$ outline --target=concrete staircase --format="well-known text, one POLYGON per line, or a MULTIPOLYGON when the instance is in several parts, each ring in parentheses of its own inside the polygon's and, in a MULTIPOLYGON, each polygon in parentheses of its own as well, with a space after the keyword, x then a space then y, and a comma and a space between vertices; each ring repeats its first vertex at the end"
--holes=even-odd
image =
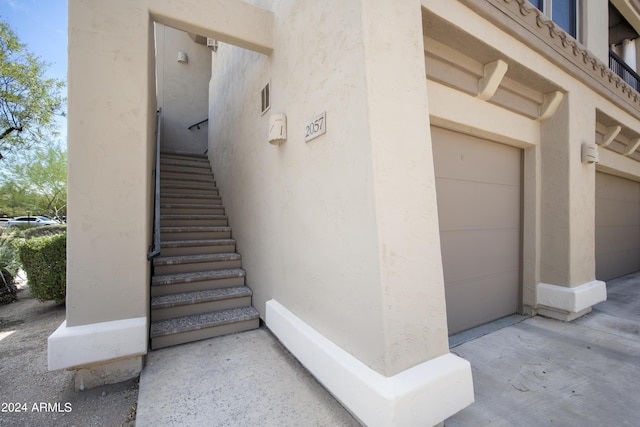
POLYGON ((235 242, 231 237, 231 229, 206 155, 161 152, 160 179, 160 217, 161 253, 153 262, 153 274, 151 286, 151 326, 150 330, 151 348, 156 349, 259 327, 259 313, 251 305, 252 291, 245 284, 245 272, 241 267, 241 257, 235 250, 235 242))

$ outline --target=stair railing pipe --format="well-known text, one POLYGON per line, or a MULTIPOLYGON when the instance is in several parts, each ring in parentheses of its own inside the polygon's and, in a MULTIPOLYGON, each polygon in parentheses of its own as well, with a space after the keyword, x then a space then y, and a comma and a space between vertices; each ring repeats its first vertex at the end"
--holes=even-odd
POLYGON ((160 254, 160 183, 160 149, 161 133, 162 109, 159 108, 156 115, 156 136, 155 159, 155 164, 153 172, 154 176, 154 198, 153 239, 147 255, 147 259, 150 260, 156 257, 160 254))
POLYGON ((190 130, 195 127, 198 129, 200 129, 200 125, 204 124, 204 123, 208 122, 208 118, 205 119, 199 122, 193 124, 188 127, 187 129, 190 130))

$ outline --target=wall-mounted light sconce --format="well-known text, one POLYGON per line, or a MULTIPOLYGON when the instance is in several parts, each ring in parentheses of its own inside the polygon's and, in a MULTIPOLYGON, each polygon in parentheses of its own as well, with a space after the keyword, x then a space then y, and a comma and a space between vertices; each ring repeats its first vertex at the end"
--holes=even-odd
POLYGON ((179 51, 177 57, 177 62, 182 63, 188 63, 188 57, 186 53, 182 51, 179 51))
POLYGON ((598 148, 596 144, 583 143, 581 147, 581 159, 582 163, 592 164, 599 162, 598 148))
POLYGON ((287 133, 286 114, 276 114, 269 117, 269 131, 268 140, 270 144, 275 145, 279 145, 286 141, 287 137, 287 133))

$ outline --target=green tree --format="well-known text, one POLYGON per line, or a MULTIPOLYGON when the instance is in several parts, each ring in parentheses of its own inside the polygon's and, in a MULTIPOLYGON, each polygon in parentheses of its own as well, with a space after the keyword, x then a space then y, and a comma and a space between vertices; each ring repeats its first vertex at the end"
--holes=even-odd
POLYGON ((53 217, 66 215, 67 181, 67 151, 52 144, 38 150, 31 150, 22 152, 6 160, 4 167, 0 172, 0 211, 6 212, 12 216, 20 215, 30 211, 34 214, 41 214, 53 217))
POLYGON ((55 130, 54 116, 62 113, 64 98, 59 94, 65 83, 55 78, 45 78, 44 74, 49 65, 27 50, 6 22, 0 21, 0 160, 3 153, 14 152, 42 141, 44 136, 55 130))
POLYGON ((0 215, 11 217, 25 215, 27 211, 34 211, 37 204, 37 197, 15 182, 11 181, 5 181, 3 178, 3 182, 0 186, 0 215))

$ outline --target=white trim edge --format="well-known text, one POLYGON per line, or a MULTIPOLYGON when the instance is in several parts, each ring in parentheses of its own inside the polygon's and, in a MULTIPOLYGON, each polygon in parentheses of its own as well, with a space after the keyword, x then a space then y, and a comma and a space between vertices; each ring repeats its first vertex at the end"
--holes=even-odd
POLYGON ((48 369, 51 371, 78 367, 101 362, 132 356, 143 355, 147 353, 148 330, 146 317, 127 319, 68 327, 65 320, 48 339, 48 369))
POLYGON ((469 362, 450 353, 422 363, 391 377, 385 377, 367 366, 319 333, 272 298, 266 304, 266 323, 269 328, 296 358, 356 417, 367 426, 397 426, 436 425, 474 402, 473 382, 469 362))
POLYGON ((595 280, 575 287, 567 287, 543 283, 537 284, 537 305, 562 310, 573 313, 577 313, 587 309, 600 302, 605 301, 607 297, 606 285, 604 281, 595 280))

